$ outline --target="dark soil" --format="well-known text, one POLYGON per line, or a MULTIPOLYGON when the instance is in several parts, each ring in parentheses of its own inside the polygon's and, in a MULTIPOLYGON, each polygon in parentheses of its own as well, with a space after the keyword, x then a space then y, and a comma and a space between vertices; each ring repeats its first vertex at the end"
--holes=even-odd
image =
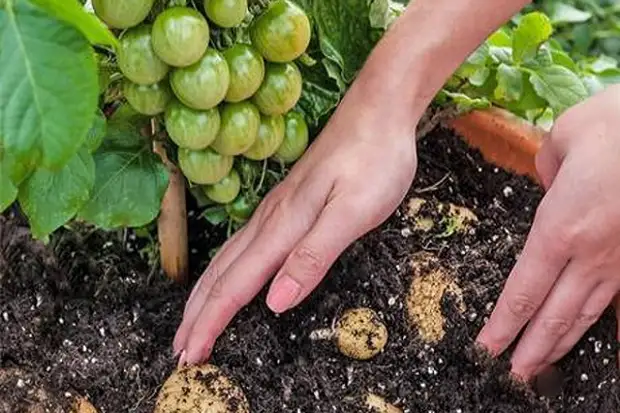
MULTIPOLYGON (((433 202, 450 202, 470 208, 480 219, 468 233, 451 233, 439 216, 431 232, 415 231, 406 213, 406 204, 388 222, 356 243, 344 254, 320 288, 299 308, 278 318, 268 311, 262 295, 242 311, 220 339, 212 361, 242 385, 255 413, 294 412, 363 412, 360 401, 369 390, 408 412, 618 412, 620 408, 614 317, 610 313, 597 323, 561 363, 550 381, 545 382, 546 397, 509 381, 507 357, 496 362, 483 358, 471 346, 490 311, 523 244, 542 192, 526 178, 514 176, 489 165, 449 132, 439 130, 420 143, 420 168, 410 194, 433 202), (425 344, 405 315, 406 294, 412 277, 411 255, 423 251, 437 255, 441 265, 451 271, 463 292, 465 311, 459 312, 456 295, 446 294, 442 302, 446 335, 438 344, 425 344), (309 340, 308 335, 315 329, 329 327, 342 311, 361 304, 376 310, 388 327, 390 337, 385 351, 370 361, 355 361, 342 356, 331 342, 309 340)), ((102 413, 151 412, 160 386, 176 365, 170 347, 189 289, 170 284, 135 251, 137 247, 132 235, 91 231, 86 228, 60 233, 47 248, 32 242, 19 217, 0 217, 0 373, 20 370, 26 379, 0 374, 0 412, 23 412, 35 400, 33 390, 44 388, 68 404, 74 395, 86 396, 102 413)), ((194 216, 191 222, 194 281, 208 258, 208 252, 222 236, 204 237, 205 224, 194 216)))

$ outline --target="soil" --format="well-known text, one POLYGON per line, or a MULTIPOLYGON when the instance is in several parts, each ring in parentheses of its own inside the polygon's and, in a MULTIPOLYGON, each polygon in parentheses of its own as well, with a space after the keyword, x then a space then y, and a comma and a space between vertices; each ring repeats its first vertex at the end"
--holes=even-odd
MULTIPOLYGON (((489 164, 449 131, 438 129, 420 142, 420 166, 409 197, 427 200, 419 212, 433 219, 421 228, 409 213, 409 200, 384 224, 349 248, 314 294, 298 308, 281 316, 274 316, 264 304, 264 292, 239 314, 220 339, 211 360, 244 389, 254 413, 295 412, 363 412, 362 402, 370 391, 407 412, 530 412, 619 412, 620 397, 615 318, 608 311, 546 379, 530 388, 509 380, 507 355, 498 360, 489 360, 473 347, 474 340, 493 306, 523 244, 542 193, 529 179, 504 172, 489 164), (368 362, 344 357, 330 340, 310 340, 309 335, 317 329, 329 328, 343 311, 359 306, 371 307, 388 327, 389 339, 384 351, 368 362), (477 218, 463 226, 446 214, 443 202, 469 208, 477 218), (417 307, 413 317, 407 316, 411 295, 429 304, 417 307)), ((88 398, 102 413, 152 412, 159 388, 175 367, 170 345, 191 287, 174 285, 150 267, 148 250, 130 233, 106 233, 82 227, 60 232, 47 246, 32 242, 21 218, 15 214, 4 214, 0 223, 0 412, 28 412, 38 402, 34 396, 42 388, 58 400, 57 412, 67 411, 76 394, 88 398)), ((205 234, 206 224, 194 214, 190 223, 193 277, 194 282, 208 259, 208 253, 222 238, 221 230, 205 234)))

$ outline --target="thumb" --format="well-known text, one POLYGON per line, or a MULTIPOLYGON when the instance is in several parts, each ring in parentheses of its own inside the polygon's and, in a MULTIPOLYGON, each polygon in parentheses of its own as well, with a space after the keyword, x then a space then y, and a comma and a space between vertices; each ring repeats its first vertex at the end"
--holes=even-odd
POLYGON ((335 200, 326 205, 315 224, 306 235, 297 244, 289 255, 272 283, 267 298, 267 304, 274 313, 282 313, 294 307, 304 300, 316 287, 325 276, 329 269, 347 247, 372 227, 362 216, 351 216, 353 211, 357 209, 351 201, 335 200))

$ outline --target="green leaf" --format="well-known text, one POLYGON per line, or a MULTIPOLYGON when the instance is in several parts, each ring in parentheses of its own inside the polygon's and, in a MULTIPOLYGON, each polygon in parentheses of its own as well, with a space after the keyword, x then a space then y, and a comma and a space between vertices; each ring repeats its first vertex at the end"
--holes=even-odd
POLYGON ((579 77, 568 69, 562 66, 556 65, 540 68, 530 74, 530 80, 536 92, 541 98, 545 99, 554 110, 558 114, 570 107, 586 99, 589 95, 585 85, 579 77))
POLYGON ((71 219, 89 198, 94 184, 95 168, 92 157, 84 148, 76 154, 60 171, 54 172, 41 168, 37 169, 21 186, 18 197, 20 205, 29 220, 33 236, 38 239, 45 239, 53 232, 71 219))
POLYGON ((13 183, 5 171, 4 166, 2 162, 0 162, 0 213, 4 212, 9 206, 11 206, 16 199, 17 198, 18 190, 13 183))
POLYGON ((592 18, 592 13, 578 9, 572 5, 565 3, 557 3, 554 7, 551 16, 551 20, 553 24, 572 23, 579 23, 587 21, 592 18))
POLYGON ((513 40, 513 59, 517 62, 521 62, 527 58, 535 56, 537 50, 544 42, 548 40, 552 33, 553 29, 550 20, 545 14, 538 12, 532 12, 522 17, 517 27, 514 31, 513 40))
POLYGON ((87 148, 90 153, 94 153, 101 145, 106 135, 107 131, 107 121, 103 113, 99 109, 96 114, 92 125, 88 132, 85 143, 85 147, 87 148))
POLYGON ((595 73, 601 73, 605 71, 610 69, 614 69, 618 68, 618 61, 610 56, 601 55, 596 58, 593 62, 588 65, 588 68, 595 73))
POLYGON ((481 67, 472 74, 468 79, 470 83, 474 86, 480 87, 484 85, 490 75, 491 71, 488 67, 481 67))
POLYGON ((513 44, 511 32, 506 28, 501 28, 492 34, 487 40, 488 46, 501 47, 507 47, 512 48, 513 44))
MULTIPOLYGON (((163 197, 168 185, 168 172, 158 156, 153 153, 148 146, 119 146, 103 145, 94 155, 96 169, 95 182, 92 197, 78 214, 80 218, 90 222, 104 229, 112 229, 124 227, 138 227, 146 225, 155 219, 159 213, 163 197)), ((136 142, 134 138, 127 139, 136 142)))
POLYGON ((546 131, 550 132, 552 128, 555 120, 554 117, 554 113, 552 109, 551 108, 547 108, 535 121, 535 125, 541 128, 546 131))
POLYGON ((338 81, 333 78, 339 77, 336 72, 337 66, 329 66, 329 60, 325 59, 322 65, 318 65, 311 67, 300 67, 303 77, 303 84, 302 95, 296 106, 297 109, 304 114, 306 121, 311 125, 318 126, 321 119, 335 109, 345 91, 346 87, 341 79, 338 81))
POLYGON ((210 224, 216 226, 221 224, 225 222, 230 218, 224 206, 218 205, 220 206, 215 206, 205 209, 200 216, 201 218, 205 218, 210 224))
POLYGON ((405 10, 405 6, 392 0, 373 0, 370 6, 369 15, 371 27, 379 29, 387 30, 393 23, 405 10))
POLYGON ((118 44, 118 40, 113 34, 94 14, 87 12, 83 6, 75 0, 29 0, 53 16, 73 26, 82 32, 92 44, 106 45, 117 48, 118 44))
POLYGON ((59 170, 71 159, 82 145, 92 121, 97 106, 98 90, 97 68, 93 50, 81 33, 74 28, 49 16, 33 6, 26 0, 7 0, 4 9, 0 10, 0 96, 0 132, 5 150, 20 163, 33 164, 39 162, 47 169, 59 170))
POLYGON ((494 63, 499 63, 512 64, 513 60, 512 53, 513 53, 512 48, 508 47, 502 47, 490 46, 489 49, 489 54, 494 63))
POLYGON ((458 112, 462 113, 477 109, 486 109, 491 107, 491 103, 485 98, 472 98, 464 94, 460 93, 454 93, 447 90, 442 91, 456 103, 458 112))
POLYGON ((574 72, 578 70, 577 64, 573 60, 567 53, 560 50, 555 49, 551 49, 551 54, 553 63, 563 66, 574 72))
POLYGON ((498 85, 494 92, 495 98, 508 101, 518 101, 521 97, 523 93, 523 77, 521 72, 518 68, 506 65, 507 64, 500 64, 497 70, 497 77, 498 85))

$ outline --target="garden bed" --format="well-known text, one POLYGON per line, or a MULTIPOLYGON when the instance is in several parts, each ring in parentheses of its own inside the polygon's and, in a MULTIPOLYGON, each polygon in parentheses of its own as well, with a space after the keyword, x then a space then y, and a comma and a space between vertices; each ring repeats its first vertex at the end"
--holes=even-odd
MULTIPOLYGON (((362 412, 360 403, 368 392, 376 393, 407 412, 617 412, 620 407, 620 390, 615 343, 616 321, 610 311, 586 335, 558 367, 557 375, 544 383, 546 397, 515 385, 507 377, 507 359, 491 362, 475 352, 472 343, 488 315, 523 244, 542 192, 530 178, 513 175, 485 162, 481 156, 448 131, 439 128, 420 142, 420 167, 408 198, 388 222, 350 247, 315 293, 300 307, 277 318, 264 305, 264 293, 243 310, 218 341, 212 361, 242 385, 254 413, 291 412, 362 412), (362 305, 375 309, 388 326, 390 336, 385 351, 370 361, 354 361, 341 355, 331 343, 308 339, 312 331, 329 326, 345 309, 362 305), (415 324, 407 316, 407 294, 415 272, 420 303, 415 324), (470 209, 478 218, 468 224, 451 217, 439 206, 449 203, 470 209)), ((170 345, 190 290, 170 283, 135 252, 139 247, 131 235, 120 238, 86 230, 61 233, 48 248, 31 242, 21 219, 7 215, 0 222, 0 412, 21 412, 38 397, 32 390, 43 389, 67 407, 77 394, 88 398, 100 412, 151 412, 160 386, 176 365, 170 345)), ((193 214, 190 219, 190 259, 194 282, 207 260, 209 250, 222 240, 219 233, 204 237, 205 224, 193 214)))

